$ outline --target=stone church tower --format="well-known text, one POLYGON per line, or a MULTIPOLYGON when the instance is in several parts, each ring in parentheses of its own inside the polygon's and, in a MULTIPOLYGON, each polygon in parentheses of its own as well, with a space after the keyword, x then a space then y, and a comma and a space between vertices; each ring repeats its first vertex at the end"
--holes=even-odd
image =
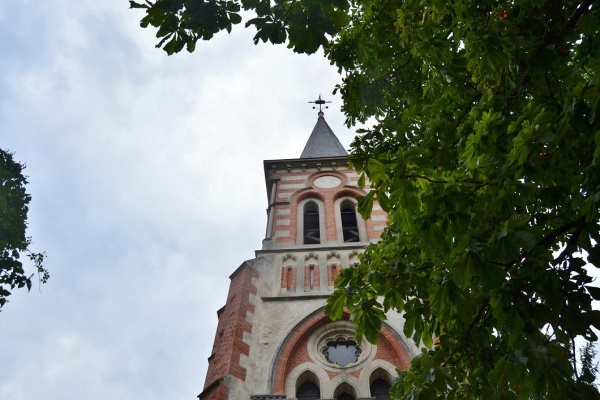
POLYGON ((344 320, 333 322, 322 312, 327 296, 333 291, 335 278, 342 268, 351 268, 359 262, 359 255, 370 242, 377 241, 386 223, 386 214, 375 204, 370 220, 363 220, 356 210, 356 195, 366 195, 357 185, 358 175, 348 166, 347 153, 319 111, 317 122, 299 159, 265 160, 264 166, 268 203, 266 236, 254 259, 243 262, 230 276, 231 281, 226 304, 217 312, 219 320, 203 392, 198 396, 200 400, 319 399, 389 399, 388 390, 397 369, 407 369, 416 351, 415 344, 401 336, 403 321, 398 314, 390 314, 381 331, 376 345, 367 342, 355 343, 353 324, 344 320))

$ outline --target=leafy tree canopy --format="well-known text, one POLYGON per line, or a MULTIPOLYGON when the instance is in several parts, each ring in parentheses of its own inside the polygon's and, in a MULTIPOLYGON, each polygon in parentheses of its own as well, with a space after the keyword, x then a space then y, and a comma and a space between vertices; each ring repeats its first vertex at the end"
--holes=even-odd
POLYGON ((425 347, 394 387, 400 398, 499 399, 599 399, 593 374, 577 372, 575 339, 598 340, 593 328, 600 329, 600 311, 592 309, 592 300, 600 300, 600 289, 594 285, 585 265, 600 266, 599 204, 600 200, 600 128, 598 110, 600 95, 599 12, 595 1, 553 0, 384 0, 237 0, 159 0, 143 4, 130 1, 132 7, 147 10, 141 26, 157 26, 159 43, 170 55, 185 47, 192 52, 196 42, 242 21, 240 10, 251 10, 257 15, 245 24, 257 27, 255 42, 285 43, 296 52, 312 53, 322 45, 328 58, 344 75, 340 87, 348 125, 375 120, 372 128, 360 131, 352 145, 351 161, 370 181, 370 193, 361 199, 359 210, 367 218, 375 201, 390 215, 381 242, 367 249, 358 268, 344 270, 326 311, 338 318, 346 306, 361 335, 373 341, 388 310, 402 311, 406 319, 404 333, 425 347))
POLYGON ((24 254, 32 262, 41 282, 45 283, 49 277, 48 271, 43 268, 44 253, 32 253, 29 249, 32 239, 26 236, 28 204, 32 198, 26 193, 25 186, 28 182, 22 173, 24 166, 14 160, 12 154, 0 149, 0 309, 8 302, 7 298, 13 289, 25 287, 30 290, 32 286, 32 279, 34 274, 27 273, 21 259, 24 254))

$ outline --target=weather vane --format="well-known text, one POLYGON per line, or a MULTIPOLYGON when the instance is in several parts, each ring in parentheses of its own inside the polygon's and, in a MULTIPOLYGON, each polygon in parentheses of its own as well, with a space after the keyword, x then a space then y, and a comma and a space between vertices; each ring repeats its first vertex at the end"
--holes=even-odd
MULTIPOLYGON (((327 103, 331 103, 331 101, 328 101, 322 100, 321 96, 319 94, 319 98, 315 101, 310 101, 307 103, 312 103, 318 105, 319 111, 319 113, 322 113, 322 109, 323 105, 327 103)), ((311 108, 315 109, 318 107, 314 106, 311 108)), ((323 108, 328 109, 328 105, 323 108)))

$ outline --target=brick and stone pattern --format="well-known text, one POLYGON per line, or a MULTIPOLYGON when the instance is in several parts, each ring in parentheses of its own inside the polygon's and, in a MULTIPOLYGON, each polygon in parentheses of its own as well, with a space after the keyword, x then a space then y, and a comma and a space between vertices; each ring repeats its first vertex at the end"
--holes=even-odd
POLYGON ((223 380, 228 376, 244 381, 246 377, 246 369, 240 363, 242 355, 247 356, 249 352, 249 346, 244 337, 252 332, 252 325, 249 321, 249 314, 254 313, 255 306, 251 302, 251 296, 256 295, 256 288, 253 280, 258 279, 258 273, 253 267, 254 259, 243 263, 230 277, 231 282, 226 304, 218 313, 219 321, 211 355, 209 359, 209 363, 205 385, 205 389, 215 386, 210 392, 210 397, 201 397, 201 399, 220 400, 226 400, 228 392, 224 386, 223 380))
POLYGON ((335 280, 339 274, 342 267, 338 264, 329 264, 327 267, 328 283, 328 287, 331 291, 334 288, 335 280))
POLYGON ((319 263, 309 264, 305 265, 304 278, 304 287, 305 291, 319 290, 320 286, 320 272, 319 263))
POLYGON ((296 288, 297 274, 296 267, 288 266, 286 267, 282 267, 281 278, 281 286, 282 292, 295 292, 296 288))
MULTIPOLYGON (((270 211, 273 215, 272 229, 268 238, 270 245, 283 244, 302 244, 302 238, 298 224, 303 211, 298 205, 305 199, 314 199, 320 201, 324 207, 324 232, 321 232, 321 242, 329 244, 334 243, 343 243, 339 217, 339 207, 335 201, 343 198, 354 199, 358 196, 364 196, 370 188, 367 181, 364 190, 358 187, 358 175, 351 169, 344 167, 345 162, 341 161, 337 163, 323 163, 312 169, 301 163, 292 163, 288 160, 284 160, 281 165, 276 165, 267 171, 269 181, 274 182, 274 202, 270 206, 270 211), (340 183, 334 187, 320 187, 314 181, 327 178, 336 179, 340 183)), ((378 239, 386 225, 387 215, 375 201, 370 219, 360 223, 364 225, 361 241, 366 242, 374 241, 378 239)))

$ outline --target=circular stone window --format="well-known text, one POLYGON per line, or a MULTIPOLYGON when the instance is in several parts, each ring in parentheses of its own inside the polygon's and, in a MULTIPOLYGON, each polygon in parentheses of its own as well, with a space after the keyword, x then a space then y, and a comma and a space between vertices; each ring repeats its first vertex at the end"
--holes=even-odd
POLYGON ((360 344, 356 342, 355 335, 355 326, 347 321, 338 321, 326 325, 315 331, 309 339, 308 346, 309 355, 312 360, 326 367, 336 369, 346 369, 354 367, 368 359, 372 352, 373 346, 365 340, 360 344))
POLYGON ((324 188, 325 189, 330 188, 334 188, 338 186, 342 183, 341 179, 335 176, 329 175, 325 175, 319 177, 314 180, 314 185, 320 188, 324 188))
POLYGON ((355 364, 358 360, 362 350, 354 340, 345 339, 339 336, 336 340, 327 342, 326 345, 321 352, 329 363, 336 364, 341 367, 345 367, 350 364, 355 364))

